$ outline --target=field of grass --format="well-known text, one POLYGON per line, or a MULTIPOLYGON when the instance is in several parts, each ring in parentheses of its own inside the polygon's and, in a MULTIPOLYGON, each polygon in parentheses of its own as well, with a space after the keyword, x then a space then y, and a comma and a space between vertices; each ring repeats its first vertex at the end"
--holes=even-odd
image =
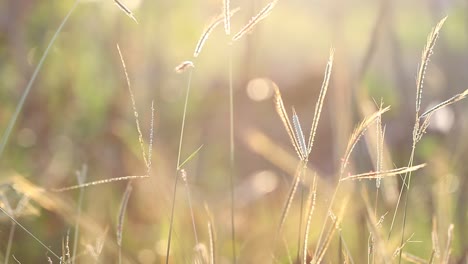
POLYGON ((85 0, 43 1, 0 1, 0 262, 9 263, 461 263, 468 264, 468 167, 464 163, 468 154, 468 101, 463 99, 468 95, 468 7, 464 1, 374 1, 224 0, 213 1, 85 0))

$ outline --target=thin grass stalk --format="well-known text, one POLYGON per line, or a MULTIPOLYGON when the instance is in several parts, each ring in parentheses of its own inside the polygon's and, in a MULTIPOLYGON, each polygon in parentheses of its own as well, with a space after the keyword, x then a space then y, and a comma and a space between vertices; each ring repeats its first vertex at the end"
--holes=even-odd
MULTIPOLYGON (((405 179, 408 178, 408 181, 406 186, 407 190, 405 198, 404 209, 403 217, 402 232, 401 240, 400 244, 399 259, 399 264, 401 263, 402 254, 404 243, 405 230, 407 215, 407 209, 409 197, 409 193, 411 180, 412 173, 410 170, 406 175, 405 173, 404 181, 402 187, 403 189, 405 185, 405 179)), ((416 146, 417 145, 413 144, 411 159, 409 165, 413 166, 412 165, 413 163, 413 159, 416 146)))
POLYGON ((426 166, 426 164, 420 164, 415 166, 407 167, 402 167, 400 168, 383 171, 369 172, 360 174, 352 175, 346 177, 341 179, 341 181, 350 180, 374 179, 382 178, 385 177, 394 176, 402 174, 406 174, 420 169, 426 166))
POLYGON ((172 233, 174 218, 175 204, 177 188, 178 180, 179 178, 177 174, 176 173, 176 178, 174 182, 173 191, 172 203, 171 210, 170 224, 169 229, 167 246, 166 255, 166 259, 165 263, 167 264, 169 263, 169 259, 170 249, 171 245, 172 233))
MULTIPOLYGON (((411 158, 408 167, 412 166, 413 162, 414 154, 417 142, 421 139, 422 135, 420 132, 421 131, 419 119, 420 114, 420 110, 422 98, 422 92, 426 70, 436 42, 439 36, 439 32, 447 17, 444 17, 433 29, 429 35, 422 56, 421 60, 421 64, 419 68, 417 81, 416 86, 416 112, 415 123, 413 131, 413 141, 411 154, 411 158)), ((402 187, 404 186, 407 178, 407 190, 405 200, 403 217, 402 234, 401 238, 400 247, 403 247, 405 230, 406 224, 407 208, 409 197, 410 186, 411 178, 411 172, 407 172, 409 173, 405 175, 402 187)), ((399 255, 399 263, 401 263, 402 251, 401 249, 399 255)), ((424 124, 422 131, 426 130, 425 129, 424 124)), ((397 210, 398 206, 395 210, 395 215, 397 210)), ((428 122, 426 126, 427 128, 428 122)))
POLYGON ((304 160, 304 158, 301 153, 300 150, 298 141, 294 133, 293 126, 292 126, 288 115, 286 110, 285 109, 284 105, 279 88, 278 87, 275 83, 272 83, 274 91, 274 94, 275 108, 283 124, 293 146, 296 152, 296 153, 300 160, 304 160))
POLYGON ((432 220, 432 229, 431 234, 432 246, 433 254, 435 254, 435 257, 439 258, 440 256, 440 248, 439 244, 438 231, 437 233, 438 228, 437 219, 435 215, 433 215, 432 220))
POLYGON ((71 186, 62 188, 54 189, 50 189, 50 191, 55 192, 61 192, 73 190, 97 185, 110 183, 119 181, 128 180, 130 181, 136 179, 149 178, 149 176, 147 175, 133 175, 131 176, 127 176, 112 178, 101 180, 71 186))
POLYGON ((168 264, 169 262, 169 256, 171 245, 172 232, 174 219, 175 204, 177 189, 177 185, 179 177, 178 172, 180 165, 181 154, 184 135, 185 126, 187 110, 188 106, 188 101, 190 93, 191 84, 192 80, 193 68, 189 68, 188 79, 184 107, 180 134, 178 152, 177 157, 176 174, 176 178, 174 182, 173 191, 173 196, 171 208, 171 213, 169 230, 168 237, 167 248, 166 259, 165 263, 168 264))
POLYGON ((228 60, 229 68, 229 107, 230 129, 230 185, 231 207, 231 233, 232 253, 233 263, 236 263, 236 255, 235 216, 235 206, 234 183, 235 156, 234 133, 234 110, 233 77, 233 72, 232 49, 232 43, 229 43, 229 56, 228 60))
POLYGON ((289 263, 292 264, 294 263, 292 259, 292 258, 289 247, 285 238, 283 237, 282 236, 282 241, 284 246, 286 250, 286 252, 288 259, 289 263))
POLYGON ((312 216, 315 208, 316 200, 317 180, 317 176, 315 175, 314 177, 312 186, 310 190, 310 194, 308 200, 308 208, 307 219, 304 238, 303 253, 303 263, 305 264, 307 259, 308 239, 310 231, 310 228, 312 220, 312 216))
MULTIPOLYGON (((301 188, 301 195, 300 200, 301 198, 300 205, 299 224, 298 229, 297 250, 296 259, 298 260, 302 258, 300 258, 301 248, 301 242, 302 226, 303 216, 304 198, 304 188, 301 188)), ((303 183, 302 181, 301 179, 301 183, 303 183)))
POLYGON ((324 78, 317 102, 315 108, 314 116, 310 132, 308 143, 307 158, 311 151, 313 146, 317 128, 318 126, 324 101, 328 88, 333 65, 334 55, 334 49, 330 47, 330 52, 329 57, 325 71, 324 78))
MULTIPOLYGON (((79 222, 81 217, 82 205, 84 197, 84 188, 80 188, 79 196, 78 200, 76 221, 74 231, 74 235, 72 257, 72 264, 75 264, 75 260, 77 255, 78 245, 80 226, 79 222)), ((87 166, 83 165, 79 173, 77 173, 77 179, 79 184, 81 184, 86 180, 87 174, 87 166)))
POLYGON ((123 229, 125 217, 126 210, 130 196, 132 192, 133 188, 131 182, 129 182, 124 193, 124 195, 120 204, 118 219, 116 237, 117 237, 117 241, 119 254, 118 259, 119 259, 119 263, 122 263, 122 239, 123 229))
POLYGON ((381 256, 381 259, 379 263, 391 263, 388 256, 386 254, 386 248, 383 242, 382 235, 379 231, 387 213, 381 216, 379 220, 377 220, 377 217, 370 204, 369 197, 368 192, 367 194, 367 189, 363 189, 362 195, 365 206, 367 213, 367 226, 373 240, 372 250, 373 254, 372 259, 373 263, 375 260, 376 253, 380 252, 381 256))
MULTIPOLYGON (((388 105, 387 107, 376 112, 370 116, 365 118, 355 129, 349 139, 347 148, 345 152, 344 158, 343 158, 341 167, 338 181, 334 192, 332 196, 328 207, 327 212, 330 212, 332 208, 335 199, 341 184, 343 175, 348 163, 348 160, 355 146, 361 137, 362 135, 378 116, 380 116, 391 108, 388 105)), ((326 217, 323 224, 316 247, 314 253, 313 260, 318 258, 317 252, 319 251, 322 240, 323 235, 328 222, 328 217, 326 217)))
POLYGON ((0 157, 2 156, 14 126, 28 96, 31 90, 33 84, 51 48, 58 36, 61 31, 71 15, 77 6, 80 0, 76 0, 71 8, 60 24, 56 31, 49 42, 47 47, 44 52, 29 81, 23 93, 22 94, 14 113, 10 120, 4 133, 2 136, 0 144, 0 157))
MULTIPOLYGON (((225 9, 222 14, 215 17, 212 21, 205 29, 196 45, 196 47, 193 55, 195 59, 196 58, 198 57, 207 40, 209 36, 218 25, 224 21, 226 21, 225 14, 225 9)), ((237 12, 241 9, 237 8, 236 8, 231 10, 230 11, 229 16, 231 17, 237 12)))
MULTIPOLYGON (((392 219, 387 240, 389 240, 393 230, 394 224, 396 218, 397 210, 399 206, 403 192, 404 189, 406 184, 406 176, 408 175, 405 175, 403 181, 403 183, 400 190, 399 195, 394 213, 392 219)), ((414 157, 414 149, 411 153, 409 161, 409 164, 411 164, 414 157)))
POLYGON ((370 125, 380 117, 383 113, 387 112, 390 108, 390 106, 387 106, 386 108, 380 109, 376 112, 367 118, 364 119, 354 130, 352 134, 348 143, 342 163, 341 170, 341 174, 343 173, 345 168, 346 168, 351 154, 354 148, 361 137, 370 125))
POLYGON ((322 262, 322 260, 331 242, 332 237, 335 231, 340 229, 340 226, 341 220, 347 206, 347 204, 349 200, 349 194, 345 199, 338 216, 334 215, 332 211, 330 209, 328 212, 328 216, 331 220, 332 221, 332 225, 330 228, 330 230, 325 238, 325 241, 318 251, 318 255, 316 251, 311 262, 315 264, 323 263, 322 262))
POLYGON ((439 36, 439 32, 445 21, 448 17, 444 17, 432 30, 428 37, 425 47, 422 54, 421 63, 418 72, 416 96, 416 113, 418 117, 421 105, 422 97, 422 93, 424 82, 425 75, 430 58, 433 53, 433 49, 437 40, 439 36))
POLYGON ((426 111, 419 117, 420 119, 425 118, 430 116, 435 112, 445 107, 461 100, 465 98, 468 94, 468 89, 465 90, 465 91, 450 98, 434 106, 426 111))
POLYGON ((434 260, 434 257, 436 253, 433 249, 431 252, 431 253, 430 257, 427 263, 429 264, 433 264, 434 260))
POLYGON ((330 244, 334 233, 337 228, 338 230, 339 224, 337 219, 336 219, 332 222, 334 222, 326 236, 325 239, 324 243, 321 249, 320 248, 320 253, 318 254, 316 260, 315 257, 312 261, 312 263, 317 263, 315 264, 321 263, 323 258, 325 255, 326 251, 330 244))
POLYGON ((134 20, 134 22, 138 24, 138 22, 132 11, 121 2, 118 0, 114 0, 114 3, 129 17, 133 20, 134 20))
POLYGON ((290 189, 285 205, 284 205, 280 220, 280 223, 277 230, 277 234, 278 236, 281 232, 290 209, 293 199, 298 187, 299 183, 301 182, 302 174, 304 171, 305 164, 301 161, 298 165, 294 176, 293 184, 290 189))
POLYGON ((239 32, 235 34, 232 40, 235 41, 239 40, 241 38, 248 33, 252 31, 252 30, 259 22, 267 17, 271 12, 279 0, 273 0, 265 6, 262 10, 249 20, 249 21, 239 32))
POLYGON ((196 226, 192 203, 189 186, 188 184, 187 173, 185 170, 186 169, 180 169, 179 171, 184 183, 187 195, 187 199, 188 201, 191 218, 193 230, 194 232, 195 244, 198 245, 199 245, 199 243, 196 226))
MULTIPOLYGON (((21 264, 21 263, 13 254, 12 256, 16 263, 21 264)), ((50 258, 49 257, 49 259, 50 259, 50 258)), ((49 261, 49 263, 50 263, 50 262, 49 261)))
POLYGON ((208 220, 208 231, 209 237, 210 255, 210 264, 215 264, 215 245, 214 234, 213 227, 210 220, 209 222, 208 220))
POLYGON ((223 2, 224 20, 224 26, 226 35, 230 36, 230 1, 228 0, 224 0, 223 2))
POLYGON ((0 210, 8 217, 18 226, 22 229, 37 242, 50 253, 56 258, 59 260, 61 259, 59 255, 58 255, 47 246, 38 238, 22 225, 12 216, 4 209, 1 207, 0 206, 0 210))
POLYGON ((138 134, 138 138, 141 150, 145 164, 148 168, 149 163, 147 158, 146 153, 144 146, 144 142, 143 135, 141 131, 139 119, 139 115, 137 110, 136 105, 134 93, 132 88, 125 61, 122 54, 119 44, 116 45, 118 51, 121 62, 124 72, 127 84, 127 88, 129 93, 132 105, 132 108, 135 119, 135 123, 137 130, 138 134))
POLYGON ((9 234, 8 238, 7 247, 5 254, 5 262, 3 263, 8 264, 9 262, 9 258, 11 251, 11 249, 13 241, 14 235, 16 228, 16 222, 12 221, 11 220, 11 225, 9 234))
POLYGON ((451 245, 453 238, 453 232, 454 226, 455 225, 451 224, 450 225, 447 232, 448 236, 447 237, 447 242, 444 254, 443 261, 442 263, 448 264, 450 259, 451 249, 451 245))
POLYGON ((67 233, 65 245, 65 249, 66 263, 70 263, 71 257, 70 249, 69 245, 70 231, 68 228, 67 233))
POLYGON ((308 147, 306 146, 305 139, 301 126, 299 119, 294 108, 295 107, 292 108, 293 114, 293 118, 292 116, 294 130, 295 132, 295 137, 297 141, 299 144, 299 150, 302 157, 302 159, 306 159, 306 158, 308 155, 308 147))

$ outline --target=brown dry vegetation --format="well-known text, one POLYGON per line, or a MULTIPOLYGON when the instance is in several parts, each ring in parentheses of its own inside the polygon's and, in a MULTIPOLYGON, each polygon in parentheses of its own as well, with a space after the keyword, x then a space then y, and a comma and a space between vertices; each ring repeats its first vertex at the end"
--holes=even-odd
POLYGON ((459 1, 251 1, 149 1, 141 0, 85 1, 45 1, 24 0, 0 2, 0 127, 2 132, 0 146, 0 261, 27 263, 429 263, 468 263, 468 167, 463 164, 468 154, 466 103, 468 70, 466 3, 459 1))

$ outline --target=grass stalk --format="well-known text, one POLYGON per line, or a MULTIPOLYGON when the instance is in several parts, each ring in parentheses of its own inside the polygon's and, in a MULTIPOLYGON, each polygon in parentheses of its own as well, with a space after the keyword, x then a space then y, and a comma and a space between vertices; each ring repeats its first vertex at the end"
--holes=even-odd
MULTIPOLYGON (((81 216, 82 205, 84 197, 84 188, 80 188, 79 196, 78 200, 76 221, 74 231, 74 235, 72 257, 72 264, 76 263, 75 262, 76 257, 77 253, 79 236, 80 224, 79 224, 81 216)), ((81 171, 77 173, 77 179, 79 184, 83 184, 87 176, 87 166, 83 164, 81 171)))
POLYGON ((16 228, 16 222, 12 221, 11 220, 11 225, 9 234, 8 239, 7 247, 5 255, 5 262, 3 263, 8 264, 9 262, 9 257, 11 252, 11 248, 13 241, 14 235, 16 228))
POLYGON ((77 6, 80 0, 76 0, 71 8, 60 24, 49 42, 47 47, 44 52, 29 81, 24 91, 21 96, 20 100, 15 110, 13 115, 8 123, 7 127, 1 139, 0 144, 0 158, 4 151, 7 144, 12 131, 20 113, 29 94, 39 72, 42 67, 45 60, 50 50, 62 29, 77 6))
POLYGON ((188 106, 188 101, 190 93, 192 78, 193 72, 193 68, 189 68, 187 86, 183 114, 180 134, 178 152, 177 157, 176 174, 176 178, 174 182, 173 191, 171 210, 170 223, 168 237, 167 242, 166 259, 165 263, 168 264, 169 262, 169 257, 171 245, 172 234, 174 219, 175 203, 177 190, 178 178, 179 178, 178 171, 180 167, 181 154, 184 135, 185 126, 187 110, 188 106))
POLYGON ((22 229, 30 236, 35 240, 44 248, 56 258, 59 260, 61 259, 59 255, 58 255, 47 246, 37 237, 33 234, 16 220, 13 216, 9 214, 6 210, 1 207, 0 206, 0 210, 8 217, 18 226, 22 229))
POLYGON ((232 257, 233 263, 236 263, 236 256, 235 219, 235 206, 234 183, 235 156, 234 133, 234 109, 233 80, 233 76, 232 47, 232 43, 229 43, 229 51, 228 60, 229 70, 229 108, 230 130, 230 180, 231 215, 231 229, 232 251, 232 257))

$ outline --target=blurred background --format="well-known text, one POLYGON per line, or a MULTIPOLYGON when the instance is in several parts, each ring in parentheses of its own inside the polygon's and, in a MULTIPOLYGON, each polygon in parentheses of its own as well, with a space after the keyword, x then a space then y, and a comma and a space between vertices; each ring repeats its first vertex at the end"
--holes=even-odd
MULTIPOLYGON (((283 205, 290 187, 297 157, 274 107, 271 81, 279 86, 288 112, 294 105, 305 132, 309 131, 330 48, 335 48, 335 61, 330 84, 309 165, 310 171, 301 190, 307 192, 314 173, 320 177, 316 211, 311 233, 311 253, 321 229, 326 209, 338 178, 339 168, 350 134, 357 123, 377 109, 381 100, 392 109, 384 115, 386 169, 406 166, 410 155, 415 112, 415 82, 422 51, 432 27, 448 15, 427 71, 422 106, 424 110, 465 90, 468 82, 468 2, 460 0, 373 1, 369 0, 342 1, 304 0, 279 1, 272 13, 249 34, 229 46, 222 24, 213 31, 197 59, 192 58, 196 43, 211 19, 222 12, 222 0, 182 1, 120 0, 132 11, 138 22, 133 21, 111 0, 81 0, 52 47, 27 99, 0 160, 1 195, 13 208, 20 203, 19 221, 55 252, 61 252, 62 239, 75 227, 79 190, 55 193, 48 190, 78 184, 74 173, 86 163, 88 170, 86 182, 131 175, 145 175, 146 169, 139 146, 131 101, 116 45, 120 45, 134 92, 144 140, 149 143, 152 100, 155 108, 152 172, 149 179, 136 180, 128 206, 123 236, 123 255, 127 263, 161 263, 165 258, 180 131, 188 73, 176 74, 174 69, 181 61, 190 60, 195 64, 181 155, 183 160, 203 144, 202 150, 185 166, 200 243, 208 244, 207 222, 211 219, 216 231, 217 257, 220 263, 228 263, 230 256, 229 125, 228 55, 233 54, 235 145, 235 216, 239 263, 263 263, 270 258, 273 241, 283 205), (24 195, 31 198, 24 207, 20 201, 24 195)), ((432 246, 431 233, 435 220, 441 248, 447 244, 447 228, 454 223, 451 263, 466 263, 468 251, 468 184, 466 160, 467 154, 468 102, 462 101, 435 114, 427 133, 416 149, 415 164, 428 163, 426 168, 415 173, 412 181, 406 235, 414 235, 404 250, 425 259, 430 257, 432 246)), ((0 0, 0 128, 2 135, 32 74, 49 42, 74 1, 0 0)), ((83 221, 79 241, 80 263, 90 263, 95 242, 103 237, 106 246, 99 258, 100 263, 116 263, 115 233, 118 213, 126 181, 85 188, 82 206, 83 221)), ((364 190, 375 193, 375 181, 346 183, 341 193, 351 195, 341 230, 356 263, 366 260, 369 234, 366 224, 366 206, 362 198, 364 190)), ((195 243, 184 182, 178 181, 171 263, 190 263, 195 243)), ((11 252, 21 263, 46 263, 49 254, 21 229, 16 229, 11 252)), ((382 224, 387 235, 401 184, 401 178, 384 179, 378 217, 388 212, 382 224)), ((257 0, 231 1, 231 6, 241 8, 232 18, 232 33, 236 32, 269 2, 257 0)), ((358 144, 352 157, 350 173, 373 171, 374 149, 369 148, 367 137, 358 144)), ((286 223, 285 239, 295 253, 300 199, 296 199, 286 223)), ((2 215, 0 230, 0 257, 6 252, 11 220, 2 215)), ((390 256, 399 244, 402 214, 397 214, 395 233, 389 241, 390 256)), ((327 260, 336 264, 338 242, 333 240, 327 260)), ((282 247, 279 261, 287 263, 287 255, 282 247)))

